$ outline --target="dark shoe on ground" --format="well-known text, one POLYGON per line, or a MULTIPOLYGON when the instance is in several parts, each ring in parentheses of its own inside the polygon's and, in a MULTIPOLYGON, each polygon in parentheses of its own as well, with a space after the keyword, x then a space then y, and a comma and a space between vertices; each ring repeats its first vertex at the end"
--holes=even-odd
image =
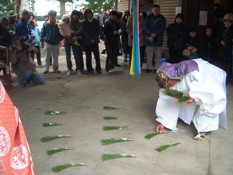
POLYGON ((88 75, 93 75, 94 73, 94 71, 89 71, 85 74, 88 75))
POLYGON ((44 74, 48 74, 50 72, 48 71, 47 70, 42 73, 44 74))
POLYGON ((149 69, 147 69, 146 68, 145 73, 149 73, 153 71, 149 69))
POLYGON ((117 67, 121 67, 121 65, 117 64, 114 65, 117 67))
POLYGON ((61 73, 61 71, 57 69, 56 69, 52 72, 55 73, 61 73))
POLYGON ((97 73, 98 74, 102 74, 102 70, 98 70, 97 73))

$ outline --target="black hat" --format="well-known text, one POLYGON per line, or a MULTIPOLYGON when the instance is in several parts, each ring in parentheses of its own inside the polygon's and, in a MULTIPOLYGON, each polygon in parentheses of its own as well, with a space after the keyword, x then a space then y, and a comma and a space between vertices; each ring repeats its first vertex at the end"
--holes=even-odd
POLYGON ((180 13, 178 13, 175 18, 182 18, 180 19, 184 20, 184 15, 180 13))
POLYGON ((118 15, 117 11, 112 10, 109 14, 109 16, 114 15, 114 16, 118 16, 118 15))

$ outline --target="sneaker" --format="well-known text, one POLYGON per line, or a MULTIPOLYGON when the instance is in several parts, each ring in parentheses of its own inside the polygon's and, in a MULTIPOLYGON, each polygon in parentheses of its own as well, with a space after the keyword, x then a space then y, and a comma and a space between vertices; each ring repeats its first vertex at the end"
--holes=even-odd
POLYGON ((114 72, 114 69, 111 69, 107 72, 111 73, 114 72))
POLYGON ((50 72, 48 71, 47 70, 42 73, 44 74, 48 74, 50 72))
POLYGON ((68 69, 67 75, 72 75, 73 73, 73 71, 69 70, 68 69))

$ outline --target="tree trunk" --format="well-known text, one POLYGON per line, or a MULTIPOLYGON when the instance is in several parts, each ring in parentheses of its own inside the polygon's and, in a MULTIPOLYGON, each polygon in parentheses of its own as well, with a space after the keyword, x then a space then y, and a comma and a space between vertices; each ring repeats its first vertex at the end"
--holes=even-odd
POLYGON ((20 16, 19 12, 20 14, 21 0, 13 0, 14 7, 15 13, 19 14, 19 16, 20 16))
POLYGON ((66 13, 65 6, 66 0, 60 0, 60 14, 61 16, 65 14, 66 13))

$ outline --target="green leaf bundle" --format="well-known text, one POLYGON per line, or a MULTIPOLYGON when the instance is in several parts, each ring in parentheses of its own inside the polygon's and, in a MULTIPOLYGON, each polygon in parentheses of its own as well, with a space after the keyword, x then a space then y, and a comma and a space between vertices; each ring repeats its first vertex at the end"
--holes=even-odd
POLYGON ((68 163, 70 164, 59 165, 52 168, 52 171, 57 173, 58 172, 62 171, 68 168, 74 167, 85 166, 85 164, 83 163, 68 163))
POLYGON ((57 111, 52 111, 48 110, 50 111, 45 111, 44 114, 47 115, 54 115, 65 114, 65 112, 57 111))
POLYGON ((181 143, 172 143, 174 144, 169 144, 163 145, 155 149, 156 150, 159 152, 161 152, 173 146, 175 146, 181 143))
POLYGON ((103 154, 101 158, 103 161, 115 159, 122 158, 136 158, 136 156, 135 155, 123 154, 103 154))
POLYGON ((129 126, 103 126, 103 130, 105 131, 116 130, 120 130, 128 127, 129 126))
POLYGON ((123 138, 111 138, 109 139, 102 139, 101 141, 102 145, 107 145, 117 143, 124 142, 128 142, 133 141, 133 139, 123 138))
POLYGON ((43 125, 41 126, 46 127, 57 126, 61 126, 63 124, 59 123, 43 123, 43 125))
POLYGON ((167 88, 166 88, 164 92, 166 96, 167 95, 175 98, 177 98, 180 103, 185 102, 190 98, 190 97, 183 93, 183 92, 167 88))
POLYGON ((157 132, 154 132, 146 135, 145 136, 144 138, 149 139, 150 139, 155 136, 161 133, 157 132))
POLYGON ((103 119, 108 120, 117 120, 118 118, 119 117, 111 116, 104 116, 103 119))
POLYGON ((106 110, 122 110, 123 108, 116 107, 110 106, 103 106, 103 109, 106 110))
POLYGON ((47 142, 53 140, 63 138, 67 138, 71 136, 69 135, 56 135, 54 136, 49 136, 43 137, 39 140, 42 142, 47 142))
POLYGON ((55 148, 47 151, 48 155, 52 155, 57 153, 69 150, 73 150, 69 148, 55 148))

